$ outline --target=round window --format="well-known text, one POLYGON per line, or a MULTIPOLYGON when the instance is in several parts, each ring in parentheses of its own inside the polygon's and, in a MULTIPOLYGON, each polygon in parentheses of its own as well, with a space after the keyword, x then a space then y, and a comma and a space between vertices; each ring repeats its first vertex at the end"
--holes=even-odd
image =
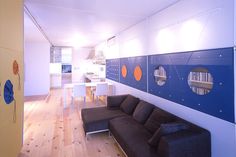
POLYGON ((195 68, 189 73, 188 78, 188 84, 192 91, 197 94, 200 95, 204 95, 209 93, 213 87, 213 78, 211 74, 209 73, 208 69, 201 67, 197 67, 199 68, 195 68))
POLYGON ((163 66, 158 66, 154 71, 154 76, 155 82, 158 84, 156 85, 163 86, 165 84, 167 79, 166 72, 163 66))

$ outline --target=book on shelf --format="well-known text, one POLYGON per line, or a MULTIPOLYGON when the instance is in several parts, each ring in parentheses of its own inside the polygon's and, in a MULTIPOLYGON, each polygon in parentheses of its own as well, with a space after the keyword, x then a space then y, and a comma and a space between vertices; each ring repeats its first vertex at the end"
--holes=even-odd
POLYGON ((202 82, 213 82, 213 79, 210 73, 206 72, 190 72, 189 79, 190 80, 202 82))

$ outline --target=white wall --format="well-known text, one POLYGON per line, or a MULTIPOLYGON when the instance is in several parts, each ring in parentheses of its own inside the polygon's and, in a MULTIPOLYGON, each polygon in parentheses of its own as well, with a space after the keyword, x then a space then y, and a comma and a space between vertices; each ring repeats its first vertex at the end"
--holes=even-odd
POLYGON ((72 57, 72 82, 83 82, 84 80, 84 73, 87 73, 85 72, 90 70, 87 68, 90 68, 92 64, 92 61, 90 60, 88 60, 88 58, 92 50, 91 48, 76 48, 73 50, 72 57))
POLYGON ((234 5, 233 0, 225 0, 227 1, 215 0, 200 1, 192 0, 182 0, 174 5, 148 18, 142 22, 129 29, 117 36, 119 45, 120 57, 137 56, 144 54, 152 54, 185 51, 204 49, 228 47, 233 45, 234 39, 234 5))
POLYGON ((117 58, 121 57, 120 56, 119 51, 119 36, 117 36, 115 40, 115 43, 113 45, 107 46, 107 42, 106 41, 101 43, 95 47, 95 53, 100 52, 98 51, 103 51, 104 54, 106 59, 117 58))
MULTIPOLYGON (((223 1, 219 0, 197 1, 192 0, 188 1, 181 1, 174 6, 169 8, 161 13, 157 15, 152 17, 153 20, 151 26, 152 34, 155 34, 155 29, 158 30, 165 29, 169 31, 173 34, 173 43, 170 51, 181 51, 186 50, 205 49, 223 47, 228 47, 233 45, 233 36, 232 32, 233 28, 233 15, 234 10, 233 5, 233 0, 229 0, 223 1), (178 12, 178 17, 173 15, 178 12), (174 20, 170 17, 175 17, 174 20), (171 12, 173 14, 167 14, 171 12)), ((156 50, 161 51, 162 47, 158 45, 155 47, 155 43, 153 42, 150 47, 150 51, 156 52, 156 50)))
POLYGON ((147 20, 137 24, 130 29, 125 31, 126 32, 119 34, 121 35, 116 38, 118 38, 119 46, 120 57, 139 56, 143 55, 144 53, 148 53, 148 43, 149 45, 148 39, 148 35, 149 29, 147 29, 148 27, 148 20, 147 20))
POLYGON ((234 0, 234 46, 236 46, 236 0, 234 0))
MULTIPOLYGON (((236 52, 236 0, 234 0, 234 41, 235 51, 236 52)), ((234 73, 234 78, 236 78, 236 64, 234 64, 234 70, 235 68, 234 73)), ((236 104, 236 92, 234 92, 234 99, 235 97, 234 101, 235 103, 233 104, 236 104)), ((236 140, 236 124, 235 126, 235 142, 236 140)), ((236 54, 235 52, 234 54, 234 62, 236 60, 236 56, 235 55, 236 54)), ((234 89, 236 89, 236 85, 234 82, 234 89)), ((236 113, 235 115, 235 122, 236 120, 236 113)), ((236 112, 236 106, 235 108, 235 114, 236 112)))
MULTIPOLYGON (((104 47, 104 50, 108 51, 106 54, 109 54, 107 58, 112 58, 136 56, 184 51, 217 48, 230 47, 234 46, 235 37, 234 26, 234 0, 186 0, 182 0, 174 5, 148 18, 144 21, 123 32, 116 35, 117 40, 114 46, 119 54, 112 55, 109 51, 110 48, 104 47)), ((159 97, 134 89, 134 88, 109 80, 114 83, 116 90, 116 94, 130 93, 139 97, 183 118, 207 129, 211 132, 212 144, 212 157, 220 157, 224 156, 231 157, 236 157, 236 140, 235 136, 236 132, 236 128, 235 124, 217 118, 186 107, 159 97)))
POLYGON ((26 41, 25 43, 24 54, 24 58, 25 78, 25 83, 24 94, 25 96, 40 95, 46 95, 49 93, 50 87, 50 76, 49 72, 50 58, 50 44, 46 42, 32 42, 26 41))
POLYGON ((25 71, 24 76, 24 94, 25 96, 40 95, 46 95, 49 93, 50 87, 50 77, 49 73, 50 65, 50 45, 49 43, 42 34, 32 21, 30 17, 25 13, 24 14, 24 67, 25 71))

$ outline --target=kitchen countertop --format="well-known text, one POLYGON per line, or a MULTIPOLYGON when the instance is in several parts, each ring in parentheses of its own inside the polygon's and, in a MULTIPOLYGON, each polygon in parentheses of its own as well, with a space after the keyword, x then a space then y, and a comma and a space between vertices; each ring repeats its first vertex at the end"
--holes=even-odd
POLYGON ((84 75, 85 77, 86 78, 92 82, 96 82, 101 81, 106 79, 104 78, 102 78, 95 74, 91 74, 93 73, 89 74, 86 74, 84 75))

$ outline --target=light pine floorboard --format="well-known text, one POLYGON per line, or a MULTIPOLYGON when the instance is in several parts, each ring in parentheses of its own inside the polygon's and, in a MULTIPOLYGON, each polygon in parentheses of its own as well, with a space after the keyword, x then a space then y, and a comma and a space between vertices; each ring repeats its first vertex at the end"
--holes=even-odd
POLYGON ((61 89, 52 89, 50 95, 46 98, 36 99, 27 97, 27 100, 24 105, 24 141, 23 146, 21 152, 17 157, 124 157, 124 155, 117 145, 113 138, 108 136, 108 132, 101 133, 89 135, 88 140, 86 140, 83 129, 81 117, 80 113, 82 108, 87 107, 94 107, 101 106, 105 105, 103 101, 92 102, 91 97, 87 96, 86 104, 83 102, 83 98, 79 99, 76 99, 72 106, 71 103, 70 95, 68 95, 67 103, 68 107, 65 109, 63 109, 63 94, 61 89))

